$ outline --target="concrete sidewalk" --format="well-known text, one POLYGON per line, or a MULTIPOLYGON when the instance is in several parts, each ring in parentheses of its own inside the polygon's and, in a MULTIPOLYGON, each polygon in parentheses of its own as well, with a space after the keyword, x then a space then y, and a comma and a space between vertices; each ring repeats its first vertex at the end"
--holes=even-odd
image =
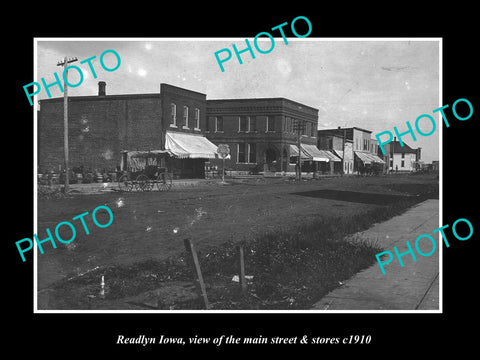
MULTIPOLYGON (((377 261, 370 267, 358 273, 347 281, 340 287, 332 291, 314 305, 313 309, 318 310, 439 310, 439 248, 444 245, 438 233, 432 234, 432 230, 439 228, 439 200, 427 200, 406 212, 383 223, 375 225, 369 229, 359 234, 361 238, 377 240, 378 245, 386 251, 391 251, 393 255, 392 262, 384 266, 385 276, 381 270, 377 261), (437 247, 434 253, 428 257, 423 257, 416 252, 415 245, 416 238, 422 234, 430 234, 437 240, 437 247), (392 247, 396 245, 400 254, 407 250, 406 241, 407 239, 414 250, 417 262, 414 262, 410 253, 403 256, 404 267, 401 267, 392 247)), ((426 253, 430 252, 431 246, 426 238, 418 246, 426 253)))

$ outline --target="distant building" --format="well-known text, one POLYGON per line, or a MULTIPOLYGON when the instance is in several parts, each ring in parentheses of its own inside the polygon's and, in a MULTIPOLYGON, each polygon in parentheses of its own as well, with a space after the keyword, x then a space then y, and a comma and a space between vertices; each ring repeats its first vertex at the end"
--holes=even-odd
POLYGON ((395 140, 383 146, 385 151, 385 155, 384 156, 379 147, 378 151, 378 155, 383 157, 388 167, 387 171, 410 172, 419 170, 421 156, 421 148, 414 149, 404 142, 402 147, 400 142, 395 139, 395 140))
MULTIPOLYGON (((378 144, 376 140, 371 138, 372 131, 356 127, 346 128, 339 127, 335 129, 318 130, 318 140, 319 148, 325 150, 332 150, 343 160, 343 149, 345 146, 345 158, 343 162, 343 174, 361 173, 373 171, 378 171, 383 166, 384 162, 377 154, 378 144)), ((342 166, 336 167, 337 171, 342 172, 342 166)))
POLYGON ((344 131, 339 128, 337 129, 318 130, 318 148, 321 150, 331 152, 340 160, 336 161, 330 162, 330 166, 333 166, 333 173, 342 174, 342 162, 343 164, 343 174, 353 174, 354 170, 354 162, 353 141, 350 139, 344 138, 344 131), (345 158, 343 162, 342 161, 345 152, 345 158))

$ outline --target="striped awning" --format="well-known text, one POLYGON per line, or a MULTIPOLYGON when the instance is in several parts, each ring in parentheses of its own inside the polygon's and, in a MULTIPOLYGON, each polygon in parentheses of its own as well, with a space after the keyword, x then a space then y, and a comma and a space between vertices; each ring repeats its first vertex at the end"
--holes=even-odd
POLYGON ((325 162, 334 161, 334 156, 326 153, 325 151, 321 150, 320 150, 314 145, 306 144, 302 144, 302 150, 304 151, 310 156, 313 161, 323 161, 325 162))
MULTIPOLYGON (((295 145, 290 144, 290 157, 298 157, 298 147, 295 145)), ((307 153, 305 151, 303 148, 303 144, 302 146, 301 159, 304 160, 312 160, 311 156, 307 153)))
POLYGON ((366 152, 354 151, 355 155, 357 155, 360 160, 365 164, 378 163, 385 164, 385 161, 383 160, 379 157, 377 155, 366 152))
MULTIPOLYGON (((301 156, 302 160, 316 161, 321 162, 327 162, 331 161, 335 162, 339 162, 342 160, 330 151, 324 150, 319 150, 315 145, 307 144, 301 144, 301 149, 302 153, 301 156)), ((298 147, 295 145, 290 145, 290 156, 298 156, 298 147)))
POLYGON ((340 162, 342 161, 341 158, 336 155, 333 151, 325 150, 319 150, 322 155, 324 155, 330 159, 330 161, 336 162, 340 162))

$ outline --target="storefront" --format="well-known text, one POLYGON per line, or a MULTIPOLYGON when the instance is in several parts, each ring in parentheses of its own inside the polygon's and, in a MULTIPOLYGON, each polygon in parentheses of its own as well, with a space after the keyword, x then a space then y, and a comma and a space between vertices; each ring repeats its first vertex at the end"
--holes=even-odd
POLYGON ((212 143, 202 135, 167 131, 165 135, 165 150, 137 151, 122 151, 121 168, 122 171, 136 172, 141 171, 150 166, 165 168, 173 174, 174 178, 205 178, 205 162, 209 160, 218 157, 217 152, 217 146, 212 143))
POLYGON ((360 174, 380 174, 383 170, 384 164, 386 162, 376 155, 368 152, 355 151, 355 170, 360 174))
POLYGON ((205 137, 199 134, 184 133, 178 132, 166 131, 165 138, 165 150, 172 154, 167 165, 174 175, 174 178, 205 178, 205 162, 218 157, 217 150, 217 146, 211 142, 205 137))

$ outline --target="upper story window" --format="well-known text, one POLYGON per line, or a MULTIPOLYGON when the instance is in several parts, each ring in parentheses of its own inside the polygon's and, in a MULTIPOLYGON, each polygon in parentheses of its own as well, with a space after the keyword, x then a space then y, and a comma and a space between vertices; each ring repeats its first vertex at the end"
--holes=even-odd
POLYGON ((183 127, 185 128, 189 128, 188 119, 188 106, 183 106, 183 127))
POLYGON ((223 132, 223 117, 219 116, 215 118, 215 132, 223 132))
POLYGON ((291 118, 289 117, 285 117, 285 124, 284 131, 287 132, 291 132, 291 118))
POLYGON ((248 131, 251 132, 255 132, 257 131, 256 126, 256 117, 254 116, 249 116, 248 119, 248 131))
POLYGON ((247 117, 245 116, 239 116, 239 126, 238 131, 241 132, 246 132, 247 130, 247 117))
POLYGON ((308 122, 306 124, 306 134, 304 135, 311 136, 312 136, 312 123, 308 122))
POLYGON ((275 121, 274 117, 270 116, 267 116, 266 127, 266 131, 269 132, 274 132, 275 130, 275 121))
POLYGON ((195 129, 200 129, 200 110, 197 108, 195 108, 194 117, 195 115, 194 121, 195 119, 195 129))
POLYGON ((333 138, 328 138, 328 148, 329 150, 333 150, 333 138))
POLYGON ((405 153, 402 153, 401 156, 402 159, 406 158, 405 157, 405 153))
POLYGON ((170 126, 175 127, 177 125, 176 122, 176 105, 175 103, 171 103, 171 113, 170 126))

